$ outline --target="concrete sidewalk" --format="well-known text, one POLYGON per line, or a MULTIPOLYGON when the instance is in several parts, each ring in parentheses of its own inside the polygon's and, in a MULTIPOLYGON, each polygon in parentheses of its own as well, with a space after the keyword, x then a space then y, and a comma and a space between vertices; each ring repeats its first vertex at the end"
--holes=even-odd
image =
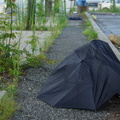
MULTIPOLYGON (((33 35, 33 31, 14 31, 12 32, 16 33, 16 38, 13 40, 11 40, 11 43, 15 41, 16 43, 20 38, 20 50, 23 50, 24 48, 32 54, 31 45, 29 45, 31 44, 27 45, 27 42, 30 42, 32 39, 31 35, 32 37, 33 35)), ((49 38, 52 34, 52 32, 50 31, 35 31, 35 36, 38 37, 38 42, 40 42, 36 44, 38 44, 37 48, 35 52, 35 55, 39 55, 40 53, 39 49, 44 47, 44 44, 48 37, 49 38)))

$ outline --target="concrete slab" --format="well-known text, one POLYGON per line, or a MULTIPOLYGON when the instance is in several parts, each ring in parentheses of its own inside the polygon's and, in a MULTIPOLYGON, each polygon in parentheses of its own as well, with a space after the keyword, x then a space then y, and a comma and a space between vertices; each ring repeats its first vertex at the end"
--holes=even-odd
POLYGON ((111 42, 106 35, 100 28, 93 19, 92 19, 90 14, 86 12, 86 15, 91 23, 94 29, 98 34, 98 39, 102 40, 103 41, 108 43, 116 56, 120 61, 120 53, 116 48, 111 42))
MULTIPOLYGON (((32 46, 26 42, 30 42, 32 39, 33 32, 31 31, 12 31, 16 34, 16 38, 11 40, 11 44, 19 41, 20 39, 20 50, 24 50, 24 49, 28 51, 29 51, 30 54, 32 54, 32 49, 31 48, 32 46)), ((37 47, 36 48, 35 55, 39 55, 41 53, 40 50, 41 49, 44 47, 45 43, 45 42, 52 34, 52 32, 50 31, 36 31, 35 33, 36 37, 38 37, 37 47)), ((27 56, 23 55, 22 54, 21 59, 23 59, 27 56)))
POLYGON ((6 91, 0 91, 0 99, 5 95, 6 91))
MULTIPOLYGON (((10 42, 19 41, 17 40, 21 39, 20 42, 21 43, 20 48, 21 50, 25 48, 23 47, 26 47, 27 44, 26 41, 31 41, 32 39, 31 35, 32 36, 33 35, 33 31, 14 31, 12 32, 16 33, 16 39, 15 39, 10 42)), ((36 31, 35 34, 36 37, 38 37, 38 41, 41 43, 39 44, 41 48, 44 44, 44 41, 49 37, 51 36, 52 32, 50 31, 36 31)))

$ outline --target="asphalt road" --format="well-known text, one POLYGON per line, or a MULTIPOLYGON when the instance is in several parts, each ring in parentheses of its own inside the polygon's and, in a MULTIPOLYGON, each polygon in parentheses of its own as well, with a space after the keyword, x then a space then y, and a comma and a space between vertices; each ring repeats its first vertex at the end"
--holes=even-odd
POLYGON ((96 14, 97 18, 95 21, 98 25, 108 37, 110 35, 108 34, 113 34, 120 35, 120 15, 115 15, 114 13, 110 15, 104 14, 105 15, 96 14))

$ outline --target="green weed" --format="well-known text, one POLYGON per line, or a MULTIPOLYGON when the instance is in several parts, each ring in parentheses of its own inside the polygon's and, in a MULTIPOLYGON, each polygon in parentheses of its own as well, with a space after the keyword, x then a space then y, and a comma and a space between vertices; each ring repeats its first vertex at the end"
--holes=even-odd
POLYGON ((92 29, 94 28, 86 28, 83 32, 84 35, 88 36, 89 41, 90 40, 97 39, 98 33, 97 33, 92 29))
POLYGON ((66 18, 65 3, 59 2, 58 8, 53 10, 57 10, 52 13, 56 13, 57 14, 53 14, 48 18, 49 17, 46 17, 42 1, 37 4, 36 9, 37 10, 35 14, 36 16, 36 23, 29 28, 33 31, 33 36, 29 36, 30 40, 31 41, 27 41, 27 44, 23 50, 20 50, 20 44, 22 36, 20 33, 19 38, 16 42, 16 34, 11 30, 19 30, 17 29, 24 30, 26 26, 25 20, 26 22, 27 18, 27 14, 26 13, 27 9, 25 9, 23 5, 22 10, 21 12, 21 7, 16 7, 13 2, 11 4, 11 0, 8 0, 8 7, 10 7, 14 9, 16 9, 17 13, 16 16, 13 17, 13 15, 14 14, 8 15, 4 15, 0 17, 1 18, 0 25, 0 75, 0 89, 5 90, 8 92, 0 101, 0 120, 6 120, 10 118, 14 113, 17 108, 16 102, 14 100, 15 96, 17 92, 17 87, 18 81, 22 71, 22 69, 30 67, 38 67, 44 64, 45 63, 52 64, 57 61, 53 60, 49 60, 44 54, 36 55, 35 54, 36 50, 40 50, 41 53, 48 50, 51 45, 54 41, 54 39, 62 32, 60 32, 66 24, 67 20, 66 18), (52 34, 45 42, 44 46, 42 49, 40 46, 38 35, 37 37, 35 33, 37 29, 42 31, 46 30, 50 30, 52 34), (30 54, 30 52, 26 50, 27 45, 31 45, 32 54, 30 54), (51 21, 50 26, 46 27, 46 24, 49 18, 51 18, 52 18, 52 23, 51 21), (21 55, 24 54, 26 60, 22 66, 22 64, 21 55), (13 21, 14 17, 16 18, 13 23, 13 21), (63 8, 62 9, 62 10, 59 9, 63 8))
POLYGON ((0 100, 0 120, 6 120, 10 119, 10 118, 14 113, 16 110, 17 109, 16 104, 13 98, 14 97, 12 97, 7 94, 8 95, 6 95, 1 99, 0 100))
POLYGON ((86 27, 82 32, 84 35, 88 36, 89 41, 90 40, 97 39, 98 35, 99 34, 95 32, 90 21, 89 21, 87 18, 85 23, 86 27))

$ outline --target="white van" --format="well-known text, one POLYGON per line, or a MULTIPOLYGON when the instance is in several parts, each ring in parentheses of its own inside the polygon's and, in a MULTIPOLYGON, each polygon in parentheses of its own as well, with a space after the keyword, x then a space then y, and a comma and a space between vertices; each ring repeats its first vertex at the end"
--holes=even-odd
POLYGON ((86 3, 88 7, 88 10, 98 10, 98 3, 102 0, 86 0, 86 3))
MULTIPOLYGON (((112 0, 104 0, 106 1, 101 1, 98 5, 98 9, 105 10, 109 10, 110 8, 113 4, 111 1, 112 0)), ((120 8, 120 1, 118 0, 115 1, 115 6, 118 8, 120 8)))
POLYGON ((86 0, 87 6, 90 7, 97 7, 99 2, 102 0, 86 0))

